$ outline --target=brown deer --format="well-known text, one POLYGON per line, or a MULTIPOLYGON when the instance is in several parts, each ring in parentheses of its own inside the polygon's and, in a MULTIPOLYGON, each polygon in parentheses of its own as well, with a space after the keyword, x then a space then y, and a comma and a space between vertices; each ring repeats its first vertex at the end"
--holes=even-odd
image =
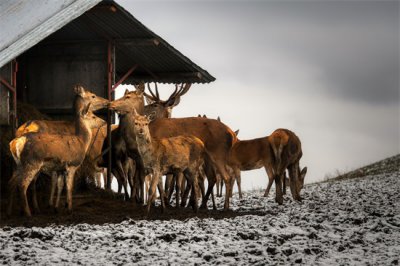
POLYGON ((291 179, 290 186, 294 199, 300 200, 298 188, 304 179, 306 168, 300 174, 299 167, 299 161, 302 155, 301 146, 301 142, 295 134, 289 130, 285 129, 276 129, 270 136, 249 140, 238 140, 232 148, 229 158, 229 164, 232 168, 238 181, 240 192, 240 171, 244 171, 256 169, 264 167, 267 173, 269 180, 264 196, 268 195, 271 186, 274 180, 276 185, 276 200, 279 204, 283 204, 282 187, 284 171, 288 168, 291 179))
MULTIPOLYGON (((193 117, 188 118, 180 118, 158 119, 150 123, 150 131, 155 138, 171 137, 176 136, 188 136, 192 135, 197 137, 204 143, 207 150, 215 163, 216 170, 220 173, 225 183, 225 184, 230 184, 226 186, 228 194, 225 198, 224 208, 226 211, 229 207, 229 192, 231 188, 230 183, 230 177, 227 171, 228 156, 231 148, 237 140, 236 136, 231 129, 219 121, 212 119, 193 117)), ((211 193, 210 188, 214 186, 216 180, 212 180, 209 185, 205 198, 206 202, 211 193)), ((204 207, 204 200, 201 206, 204 207)))
POLYGON ((67 199, 69 212, 72 212, 72 193, 74 177, 75 172, 84 160, 87 151, 89 147, 92 133, 90 127, 91 120, 86 117, 91 104, 86 105, 84 100, 80 95, 76 95, 74 103, 75 110, 79 110, 76 114, 76 131, 75 135, 68 135, 41 133, 31 133, 15 139, 10 142, 10 149, 16 163, 17 167, 9 181, 10 197, 8 212, 10 215, 12 208, 12 203, 15 190, 18 186, 20 193, 24 212, 26 216, 30 217, 31 213, 26 195, 27 188, 32 181, 40 171, 50 175, 53 172, 65 172, 67 187, 67 199))
MULTIPOLYGON (((177 84, 174 91, 167 100, 161 100, 159 94, 157 85, 155 82, 155 94, 151 89, 149 84, 147 84, 150 94, 145 93, 145 87, 144 82, 136 86, 136 91, 126 91, 124 96, 121 98, 112 102, 111 109, 118 105, 121 110, 131 110, 132 107, 136 109, 139 114, 144 114, 151 115, 156 119, 166 117, 170 117, 173 106, 174 108, 180 101, 180 97, 186 93, 192 84, 183 84, 179 87, 177 84), (149 105, 144 106, 144 95, 149 105)), ((137 202, 144 202, 144 191, 143 189, 145 177, 140 157, 137 152, 136 141, 131 123, 126 116, 126 111, 117 111, 120 116, 120 130, 115 132, 115 143, 123 143, 126 147, 127 153, 130 158, 134 159, 136 164, 135 179, 135 186, 131 193, 131 197, 136 196, 137 202)), ((116 153, 114 158, 123 157, 121 153, 116 153)), ((126 178, 129 178, 122 171, 118 171, 126 178)))
MULTIPOLYGON (((30 120, 19 127, 16 132, 16 138, 20 137, 26 134, 35 132, 53 134, 63 134, 70 135, 75 134, 75 121, 64 121, 42 120, 30 120)), ((80 85, 75 85, 74 90, 75 94, 81 97, 83 104, 88 105, 90 102, 90 108, 87 117, 91 117, 95 120, 93 112, 108 106, 109 101, 91 92, 80 85)), ((57 173, 51 173, 52 180, 51 185, 51 194, 49 202, 49 206, 53 206, 53 198, 56 184, 62 180, 57 181, 57 173)), ((94 121, 91 124, 95 126, 94 131, 96 130, 95 137, 92 142, 97 142, 105 134, 99 134, 97 125, 101 124, 103 120, 97 118, 101 120, 94 121)), ((36 177, 33 182, 33 202, 35 210, 39 212, 36 195, 36 177)), ((91 160, 85 160, 85 168, 89 168, 94 169, 94 173, 99 171, 91 160)), ((92 148, 89 155, 97 156, 99 153, 96 154, 96 148, 92 148)), ((75 114, 78 110, 74 110, 75 114)), ((91 144, 92 146, 96 145, 91 144)))
MULTIPOLYGON (((155 198, 156 186, 160 184, 162 175, 171 174, 180 175, 178 174, 183 173, 187 180, 194 188, 191 199, 195 212, 198 208, 197 203, 197 197, 198 193, 196 184, 198 180, 199 171, 204 162, 204 158, 207 156, 203 142, 195 136, 181 136, 156 139, 152 137, 149 128, 149 124, 150 120, 145 116, 138 115, 134 109, 134 128, 139 152, 143 162, 144 168, 153 174, 149 191, 149 198, 147 204, 147 211, 149 214, 151 203, 155 198)), ((163 208, 166 206, 162 203, 163 208)))
MULTIPOLYGON (((222 123, 216 120, 203 118, 189 117, 191 118, 160 118, 153 121, 149 124, 151 135, 155 138, 163 138, 183 135, 188 136, 192 135, 198 137, 204 143, 212 158, 216 163, 217 171, 221 173, 226 184, 231 181, 226 169, 226 165, 229 152, 233 144, 237 139, 232 130, 222 123)), ((126 113, 133 109, 130 107, 136 102, 124 97, 109 104, 109 108, 119 113, 126 113)), ((134 120, 131 116, 131 122, 127 121, 125 126, 127 130, 124 138, 127 144, 128 150, 132 151, 137 150, 135 142, 134 133, 132 127, 134 120)), ((229 199, 225 198, 225 203, 224 208, 229 209, 229 199)), ((211 194, 207 190, 206 198, 211 194)), ((225 189, 230 190, 230 184, 225 189)), ((140 114, 140 110, 136 111, 140 114)))

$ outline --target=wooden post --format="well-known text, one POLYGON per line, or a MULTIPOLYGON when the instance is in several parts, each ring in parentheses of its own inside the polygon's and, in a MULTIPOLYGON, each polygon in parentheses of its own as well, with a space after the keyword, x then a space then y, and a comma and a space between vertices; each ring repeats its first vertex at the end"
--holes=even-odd
MULTIPOLYGON (((107 86, 108 96, 108 100, 112 101, 112 87, 113 79, 115 78, 113 74, 114 70, 113 61, 113 57, 115 57, 115 54, 113 54, 114 49, 114 46, 111 41, 108 42, 107 55, 107 78, 108 82, 107 86)), ((111 131, 112 115, 112 111, 108 109, 107 114, 107 140, 109 151, 108 149, 107 164, 107 180, 106 189, 111 189, 111 180, 112 182, 111 173, 111 165, 112 161, 111 144, 112 146, 111 139, 111 131)))

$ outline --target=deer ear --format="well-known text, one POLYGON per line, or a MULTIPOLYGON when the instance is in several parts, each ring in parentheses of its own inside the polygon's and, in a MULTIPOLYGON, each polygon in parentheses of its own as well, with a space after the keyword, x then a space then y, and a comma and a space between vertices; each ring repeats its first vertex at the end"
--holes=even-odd
POLYGON ((239 133, 239 129, 234 132, 237 137, 239 133))
POLYGON ((142 82, 141 82, 137 85, 135 86, 136 90, 137 91, 141 93, 143 93, 145 90, 145 84, 143 80, 142 82))
POLYGON ((81 112, 82 116, 83 116, 87 115, 90 109, 91 103, 90 101, 88 104, 89 105, 87 105, 83 108, 81 112))
POLYGON ((199 113, 197 117, 201 118, 201 115, 199 113))
POLYGON ((203 118, 207 118, 207 117, 204 113, 203 118))
POLYGON ((124 96, 128 94, 129 94, 129 90, 127 89, 126 88, 124 95, 124 96))
POLYGON ((84 96, 85 92, 85 90, 82 86, 78 85, 74 87, 74 91, 77 95, 84 96))
POLYGON ((305 167, 301 170, 300 175, 300 176, 303 180, 307 172, 307 167, 305 167))
POLYGON ((221 120, 219 116, 218 115, 217 119, 220 123, 221 121, 221 120))
POLYGON ((154 111, 149 114, 145 116, 149 119, 150 122, 156 119, 156 112, 154 111))

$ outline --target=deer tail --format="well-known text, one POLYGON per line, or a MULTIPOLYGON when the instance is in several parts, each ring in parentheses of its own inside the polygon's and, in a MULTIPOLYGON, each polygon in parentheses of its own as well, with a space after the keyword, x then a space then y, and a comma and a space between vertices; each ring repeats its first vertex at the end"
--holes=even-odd
POLYGON ((21 161, 21 154, 23 150, 26 143, 27 139, 25 136, 21 136, 23 137, 16 138, 11 141, 9 145, 10 145, 10 151, 17 165, 19 165, 21 161))

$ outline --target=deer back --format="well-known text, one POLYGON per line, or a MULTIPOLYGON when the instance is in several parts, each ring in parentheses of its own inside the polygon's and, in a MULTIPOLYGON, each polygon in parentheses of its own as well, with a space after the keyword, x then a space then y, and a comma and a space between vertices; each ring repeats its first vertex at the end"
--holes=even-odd
POLYGON ((214 158, 216 160, 226 162, 228 158, 228 154, 232 146, 237 140, 236 136, 231 129, 219 121, 212 119, 193 117, 188 118, 173 118, 167 119, 163 118, 155 120, 149 124, 150 131, 153 138, 166 138, 180 136, 194 136, 200 139, 204 144, 206 148, 214 158))

